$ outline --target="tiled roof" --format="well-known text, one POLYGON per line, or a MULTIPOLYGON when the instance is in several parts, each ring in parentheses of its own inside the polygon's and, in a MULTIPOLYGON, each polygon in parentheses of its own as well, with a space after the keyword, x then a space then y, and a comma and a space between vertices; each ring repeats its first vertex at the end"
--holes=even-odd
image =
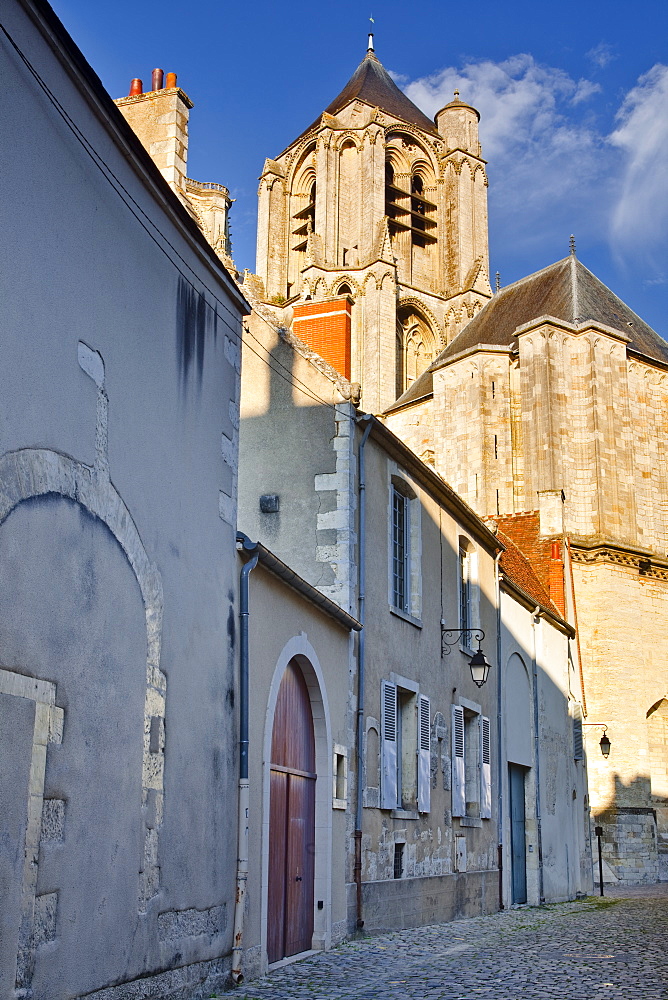
POLYGON ((539 533, 539 513, 535 511, 502 517, 496 516, 492 519, 498 526, 497 537, 507 547, 500 560, 500 567, 505 576, 539 605, 549 610, 563 620, 563 616, 550 597, 548 592, 551 555, 551 541, 542 539, 539 533))
POLYGON ((617 331, 629 340, 628 349, 668 365, 668 343, 653 330, 573 255, 565 258, 500 290, 447 346, 432 365, 432 371, 466 350, 484 345, 509 347, 518 328, 544 315, 573 324, 594 321, 617 331))
MULTIPOLYGON (((373 107, 377 107, 394 117, 414 125, 434 135, 439 135, 433 120, 429 118, 399 89, 373 52, 368 52, 353 75, 338 96, 329 104, 324 113, 334 116, 353 100, 363 101, 373 107)), ((320 122, 320 116, 299 136, 299 140, 320 122)))

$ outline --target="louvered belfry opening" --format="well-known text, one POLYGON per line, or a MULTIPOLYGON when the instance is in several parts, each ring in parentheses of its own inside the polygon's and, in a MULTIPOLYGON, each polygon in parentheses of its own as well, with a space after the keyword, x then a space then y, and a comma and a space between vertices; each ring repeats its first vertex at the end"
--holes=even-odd
POLYGON ((291 660, 281 681, 274 717, 270 771, 269 879, 268 892, 267 947, 269 964, 311 948, 314 922, 315 800, 316 775, 314 727, 309 693, 304 676, 297 661, 291 660))
POLYGON ((311 185, 307 204, 294 215, 292 235, 295 242, 292 249, 295 251, 305 252, 307 247, 307 243, 308 233, 315 231, 315 216, 317 187, 315 180, 311 185))
POLYGON ((406 190, 396 185, 393 165, 388 161, 386 165, 385 206, 389 230, 392 236, 406 232, 410 233, 413 245, 424 247, 437 242, 436 233, 437 223, 434 215, 438 206, 424 197, 424 184, 420 174, 415 174, 411 177, 410 190, 406 190))

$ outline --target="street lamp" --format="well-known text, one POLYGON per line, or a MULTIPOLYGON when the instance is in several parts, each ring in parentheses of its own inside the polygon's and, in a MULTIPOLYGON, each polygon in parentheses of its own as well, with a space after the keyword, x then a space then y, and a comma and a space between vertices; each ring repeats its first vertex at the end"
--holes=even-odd
POLYGON ((586 726, 595 726, 603 729, 603 734, 599 742, 599 746, 602 754, 605 759, 609 757, 611 746, 611 742, 607 734, 607 724, 591 723, 582 723, 586 726))
POLYGON ((611 742, 607 735, 607 731, 605 731, 601 739, 599 744, 603 757, 607 759, 609 757, 611 746, 611 742))
POLYGON ((491 665, 487 660, 481 649, 481 642, 485 637, 484 630, 467 628, 456 630, 446 628, 442 621, 441 626, 442 637, 441 648, 441 656, 449 655, 457 637, 465 635, 478 643, 478 649, 473 654, 469 664, 473 681, 480 688, 486 683, 491 665))

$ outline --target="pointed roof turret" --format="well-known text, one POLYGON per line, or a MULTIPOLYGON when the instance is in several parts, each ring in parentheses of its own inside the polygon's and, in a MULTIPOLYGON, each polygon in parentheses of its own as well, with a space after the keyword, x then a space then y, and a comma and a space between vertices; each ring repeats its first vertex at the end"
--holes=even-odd
MULTIPOLYGON (((341 92, 322 113, 334 116, 353 100, 359 100, 372 107, 376 107, 394 117, 416 126, 432 135, 439 135, 434 122, 423 113, 396 85, 377 57, 370 41, 370 46, 355 72, 341 92)), ((321 115, 294 141, 298 141, 321 122, 321 115)))

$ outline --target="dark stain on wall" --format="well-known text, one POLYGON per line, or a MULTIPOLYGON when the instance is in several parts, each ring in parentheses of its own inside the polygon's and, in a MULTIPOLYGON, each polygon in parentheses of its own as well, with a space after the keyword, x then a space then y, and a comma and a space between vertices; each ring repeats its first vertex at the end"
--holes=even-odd
POLYGON ((188 379, 191 368, 195 367, 198 387, 201 383, 203 370, 206 338, 211 333, 216 340, 218 325, 218 310, 209 305, 204 294, 199 291, 183 278, 179 277, 178 281, 176 311, 176 331, 178 360, 182 382, 188 379))
POLYGON ((231 647, 233 648, 235 644, 235 639, 236 629, 234 609, 233 605, 230 605, 227 622, 227 631, 231 647))

